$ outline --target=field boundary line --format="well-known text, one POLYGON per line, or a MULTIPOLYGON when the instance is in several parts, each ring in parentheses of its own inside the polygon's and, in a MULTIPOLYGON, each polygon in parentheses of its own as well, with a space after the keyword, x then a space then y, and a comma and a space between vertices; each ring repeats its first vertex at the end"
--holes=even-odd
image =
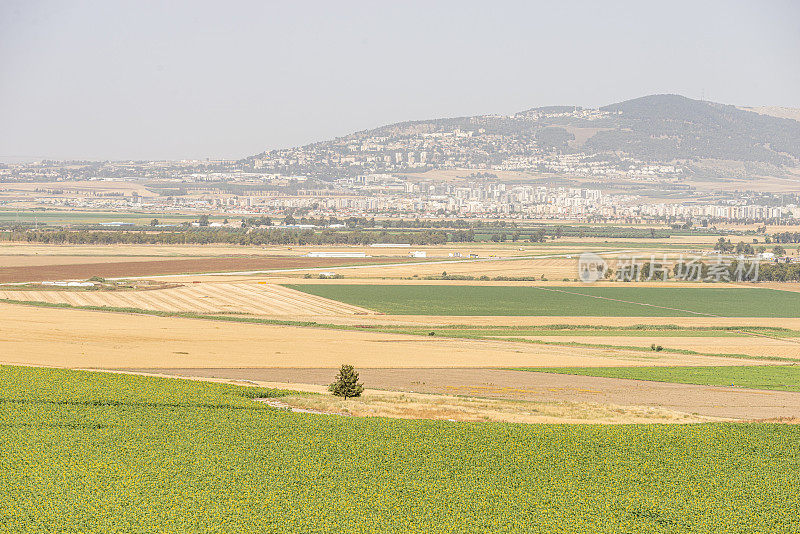
POLYGON ((664 306, 661 306, 654 304, 618 299, 596 295, 590 295, 563 290, 538 286, 530 286, 540 290, 556 292, 568 294, 618 302, 658 308, 667 310, 676 311, 698 315, 712 317, 724 318, 724 316, 713 314, 664 306))

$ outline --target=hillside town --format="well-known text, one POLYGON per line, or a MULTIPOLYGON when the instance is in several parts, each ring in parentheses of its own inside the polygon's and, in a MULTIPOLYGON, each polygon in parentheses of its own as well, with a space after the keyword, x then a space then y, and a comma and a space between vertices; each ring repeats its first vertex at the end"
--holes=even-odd
MULTIPOLYGON (((716 221, 786 222, 800 220, 800 193, 764 193, 743 189, 694 189, 697 158, 678 158, 679 150, 645 146, 656 138, 645 130, 629 138, 627 126, 643 128, 630 111, 560 106, 531 109, 510 115, 490 115, 398 123, 304 146, 273 150, 238 160, 126 161, 44 161, 0 164, 0 207, 7 209, 36 206, 58 209, 181 212, 214 212, 233 215, 285 215, 381 217, 552 219, 599 221, 643 221, 713 225, 716 221)), ((670 105, 706 106, 701 102, 670 99, 670 105)), ((736 178, 721 171, 707 179, 713 181, 736 178)), ((644 124, 663 118, 654 107, 644 124)), ((748 168, 757 169, 766 162, 751 161, 748 168)))
POLYGON ((293 148, 270 151, 248 159, 246 163, 256 170, 278 173, 301 173, 313 176, 347 176, 375 173, 422 171, 434 169, 469 169, 566 173, 577 176, 614 176, 640 179, 681 176, 685 169, 675 164, 655 164, 629 157, 581 150, 587 135, 595 133, 611 113, 595 109, 560 106, 533 109, 507 116, 493 115, 403 123, 354 134, 329 141, 293 148), (548 125, 565 121, 575 121, 581 126, 568 128, 548 125))

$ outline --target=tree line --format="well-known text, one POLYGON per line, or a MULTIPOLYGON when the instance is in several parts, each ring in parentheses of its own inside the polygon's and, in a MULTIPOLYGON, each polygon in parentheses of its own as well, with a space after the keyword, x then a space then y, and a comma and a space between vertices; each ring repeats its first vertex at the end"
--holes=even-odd
POLYGON ((729 281, 744 282, 772 281, 781 282, 800 282, 800 263, 774 262, 761 262, 741 261, 734 259, 729 261, 707 264, 701 261, 678 261, 670 267, 661 263, 653 262, 618 267, 617 270, 609 269, 604 273, 607 279, 615 279, 623 281, 665 281, 670 279, 674 280, 702 282, 725 282, 729 281))
POLYGON ((419 232, 400 233, 384 231, 368 232, 359 230, 347 231, 319 230, 306 229, 298 230, 276 229, 253 230, 243 229, 197 229, 193 228, 181 231, 103 231, 81 230, 13 230, 0 232, 0 240, 6 241, 52 244, 168 244, 172 245, 193 244, 277 245, 369 245, 377 243, 390 243, 418 245, 434 245, 448 243, 448 232, 427 230, 419 232))

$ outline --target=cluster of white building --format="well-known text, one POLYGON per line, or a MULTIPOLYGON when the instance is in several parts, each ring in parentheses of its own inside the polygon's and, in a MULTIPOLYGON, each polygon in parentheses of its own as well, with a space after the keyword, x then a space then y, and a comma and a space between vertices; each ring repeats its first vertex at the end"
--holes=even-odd
POLYGON ((137 195, 122 197, 73 196, 69 195, 38 197, 35 202, 46 205, 87 209, 220 212, 236 215, 261 214, 280 214, 300 209, 312 216, 372 216, 437 217, 441 216, 575 219, 598 217, 608 219, 697 220, 764 221, 783 219, 800 219, 800 207, 795 204, 780 206, 756 204, 761 199, 744 197, 733 200, 721 200, 717 203, 703 203, 689 198, 676 202, 648 202, 635 195, 603 193, 600 189, 586 188, 554 187, 500 182, 481 175, 474 179, 452 183, 438 181, 402 180, 387 174, 338 179, 331 189, 297 189, 291 194, 275 190, 239 195, 210 190, 182 196, 161 196, 144 198, 137 195))
POLYGON ((726 220, 751 220, 758 221, 791 218, 800 218, 800 209, 797 205, 781 206, 746 205, 685 204, 642 204, 629 208, 632 214, 649 217, 687 219, 704 218, 726 220))

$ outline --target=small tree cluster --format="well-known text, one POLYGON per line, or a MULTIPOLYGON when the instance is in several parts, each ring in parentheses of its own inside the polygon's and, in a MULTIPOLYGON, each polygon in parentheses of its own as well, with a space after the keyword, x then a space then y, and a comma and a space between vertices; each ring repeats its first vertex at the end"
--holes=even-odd
POLYGON ((329 391, 336 396, 347 398, 359 397, 363 391, 363 384, 358 383, 359 375, 351 365, 342 365, 333 383, 329 387, 329 391))

